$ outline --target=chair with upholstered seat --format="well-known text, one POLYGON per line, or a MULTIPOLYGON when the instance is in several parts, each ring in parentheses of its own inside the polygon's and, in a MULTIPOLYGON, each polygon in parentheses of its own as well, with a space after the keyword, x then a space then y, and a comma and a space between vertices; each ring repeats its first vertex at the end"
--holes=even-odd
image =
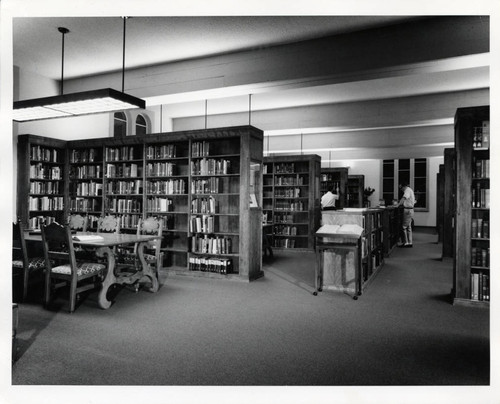
MULTIPOLYGON (((157 275, 162 266, 163 255, 161 251, 161 238, 147 242, 144 248, 144 257, 148 265, 150 265, 154 268, 157 275)), ((163 226, 162 220, 154 217, 147 217, 149 218, 139 220, 137 228, 137 235, 157 235, 162 236, 163 226)), ((134 267, 136 271, 140 264, 137 253, 137 245, 135 245, 133 250, 122 250, 119 259, 122 268, 124 266, 134 267)))
POLYGON ((23 224, 19 221, 13 223, 13 254, 12 259, 13 279, 13 299, 22 301, 26 300, 28 292, 28 287, 30 282, 30 278, 33 279, 33 275, 38 275, 39 278, 42 278, 42 272, 45 267, 45 260, 43 256, 39 256, 28 251, 25 240, 23 224), (19 283, 22 283, 22 291, 21 298, 18 298, 18 289, 19 283))
POLYGON ((47 307, 51 300, 52 288, 56 289, 62 286, 69 285, 69 312, 75 311, 77 295, 82 292, 93 289, 99 286, 105 274, 106 265, 95 262, 80 262, 76 260, 71 231, 69 225, 63 226, 57 223, 52 223, 47 226, 42 225, 42 238, 46 270, 45 283, 45 293, 44 302, 47 307))

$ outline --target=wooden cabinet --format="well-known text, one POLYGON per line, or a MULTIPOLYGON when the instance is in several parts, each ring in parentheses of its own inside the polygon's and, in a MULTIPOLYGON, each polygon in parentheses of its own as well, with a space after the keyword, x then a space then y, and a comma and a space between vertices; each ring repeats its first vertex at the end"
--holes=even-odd
POLYGON ((353 268, 352 266, 358 260, 354 260, 352 254, 350 258, 345 251, 325 251, 323 255, 324 262, 323 281, 323 289, 332 289, 352 293, 356 293, 356 281, 355 274, 357 270, 360 275, 361 290, 364 290, 382 267, 384 262, 384 209, 361 209, 350 210, 322 211, 322 225, 335 225, 354 224, 360 226, 364 229, 361 246, 361 259, 359 263, 360 268, 353 268))
POLYGON ((123 231, 135 231, 140 217, 156 216, 163 219, 163 233, 162 248, 165 268, 179 274, 230 279, 249 280, 262 276, 262 150, 263 132, 251 126, 234 127, 166 133, 120 138, 105 138, 64 142, 46 138, 23 135, 19 137, 19 210, 25 222, 41 214, 38 210, 32 211, 27 208, 27 199, 36 195, 29 193, 30 183, 36 181, 29 178, 29 166, 39 164, 38 160, 30 161, 28 152, 31 143, 59 149, 56 162, 42 163, 51 167, 60 166, 64 180, 58 180, 60 193, 51 195, 68 201, 69 207, 65 212, 63 208, 54 220, 63 221, 68 212, 77 212, 88 216, 90 225, 94 229, 98 217, 106 214, 119 215, 123 231))
POLYGON ((489 106, 457 109, 455 120, 455 149, 456 167, 455 174, 456 196, 454 269, 454 287, 453 292, 455 304, 489 306, 490 294, 489 284, 490 276, 490 190, 489 111, 489 106))
POLYGON ((339 196, 339 198, 336 203, 337 208, 341 209, 347 206, 348 184, 348 167, 339 167, 337 168, 321 168, 320 191, 321 195, 325 194, 329 189, 334 188, 339 196))
POLYGON ((349 207, 359 208, 363 207, 364 189, 364 175, 348 175, 347 190, 347 197, 346 206, 349 207))
POLYGON ((273 224, 272 239, 273 248, 297 250, 314 248, 314 232, 319 228, 320 220, 320 208, 319 179, 321 159, 318 155, 292 155, 290 156, 270 156, 264 158, 263 191, 263 210, 265 221, 273 224))
POLYGON ((18 149, 17 214, 27 229, 34 230, 40 230, 42 222, 49 223, 56 221, 60 222, 64 220, 65 214, 67 189, 66 146, 64 141, 32 135, 26 135, 18 137, 18 149))

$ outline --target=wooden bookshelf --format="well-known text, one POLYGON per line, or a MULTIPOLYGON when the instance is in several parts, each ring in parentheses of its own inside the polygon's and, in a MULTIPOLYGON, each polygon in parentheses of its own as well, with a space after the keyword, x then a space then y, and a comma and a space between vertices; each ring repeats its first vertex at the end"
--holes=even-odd
POLYGON ((397 245, 400 240, 400 236, 402 231, 403 213, 403 207, 389 206, 384 209, 383 214, 383 233, 384 255, 386 257, 388 257, 397 245))
POLYGON ((338 191, 339 198, 336 202, 336 207, 340 209, 347 207, 348 183, 348 167, 339 167, 337 168, 321 168, 320 187, 320 192, 321 196, 325 194, 330 187, 338 188, 339 192, 338 191))
POLYGON ((64 142, 53 139, 28 135, 19 135, 19 211, 25 223, 39 212, 29 212, 26 202, 29 196, 29 164, 29 146, 33 144, 60 149, 63 157, 57 163, 65 172, 64 180, 60 180, 64 190, 61 196, 67 203, 56 219, 61 222, 66 220, 68 213, 80 213, 88 216, 92 224, 100 215, 111 214, 120 217, 122 231, 134 232, 141 217, 153 216, 162 218, 164 226, 162 245, 164 269, 177 274, 225 279, 252 280, 262 276, 262 150, 263 132, 251 126, 234 127, 155 134, 122 138, 102 138, 64 142), (250 203, 252 193, 255 204, 250 203), (215 207, 205 211, 207 205, 215 207), (206 227, 196 227, 200 222, 206 227))
POLYGON ((263 191, 263 211, 265 220, 273 225, 272 238, 272 248, 292 250, 314 250, 314 232, 319 228, 320 220, 320 206, 319 181, 321 158, 317 155, 289 155, 287 156, 269 156, 264 158, 263 191))
POLYGON ((17 155, 18 159, 17 204, 17 215, 22 221, 25 228, 31 230, 40 230, 41 223, 61 222, 65 218, 67 210, 67 192, 66 143, 60 140, 33 135, 18 136, 17 155))
POLYGON ((452 258, 454 254, 454 230, 453 225, 455 218, 455 211, 456 207, 455 196, 455 191, 456 187, 455 180, 455 149, 451 148, 444 149, 444 187, 443 210, 443 225, 442 234, 443 247, 442 254, 443 258, 452 258))
POLYGON ((490 247, 490 207, 489 198, 490 180, 489 161, 490 157, 489 144, 489 106, 482 107, 460 108, 456 111, 455 122, 455 148, 456 168, 455 173, 456 195, 454 271, 454 286, 453 290, 454 304, 471 305, 489 307, 490 294, 489 287, 490 267, 489 263, 490 247))
POLYGON ((349 207, 359 208, 363 207, 364 187, 364 175, 348 175, 347 190, 347 195, 346 206, 349 207))

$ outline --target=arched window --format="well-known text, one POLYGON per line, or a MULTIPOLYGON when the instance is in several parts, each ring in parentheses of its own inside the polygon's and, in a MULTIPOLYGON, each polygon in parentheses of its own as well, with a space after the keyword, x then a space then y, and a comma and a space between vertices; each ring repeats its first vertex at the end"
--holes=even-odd
POLYGON ((116 112, 114 115, 114 127, 113 131, 114 137, 125 137, 127 133, 127 118, 124 112, 116 112))
POLYGON ((146 120, 143 115, 138 115, 136 119, 136 134, 137 136, 144 135, 147 133, 147 124, 146 120))

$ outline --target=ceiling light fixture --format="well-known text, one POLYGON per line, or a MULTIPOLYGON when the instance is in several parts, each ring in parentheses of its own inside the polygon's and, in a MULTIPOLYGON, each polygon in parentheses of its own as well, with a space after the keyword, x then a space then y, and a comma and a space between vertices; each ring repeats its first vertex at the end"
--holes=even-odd
POLYGON ((130 109, 140 108, 144 109, 146 105, 145 101, 139 98, 124 93, 125 49, 125 33, 126 17, 124 17, 123 50, 122 83, 122 92, 110 88, 67 94, 63 94, 64 78, 64 35, 70 31, 66 28, 60 26, 58 30, 62 35, 62 58, 61 81, 61 95, 20 101, 14 102, 13 111, 13 120, 20 122, 93 114, 120 111, 130 109))

